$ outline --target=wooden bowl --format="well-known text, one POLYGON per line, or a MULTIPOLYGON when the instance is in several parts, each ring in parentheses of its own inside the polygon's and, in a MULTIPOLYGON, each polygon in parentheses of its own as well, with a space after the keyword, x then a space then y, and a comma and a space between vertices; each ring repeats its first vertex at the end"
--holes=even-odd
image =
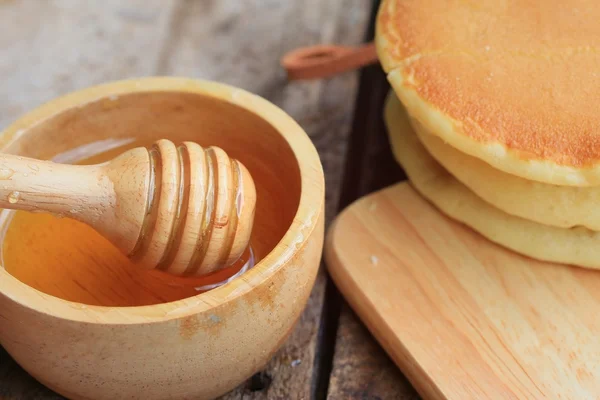
POLYGON ((253 239, 260 262, 237 278, 213 290, 180 300, 144 306, 114 307, 83 304, 65 300, 34 289, 0 268, 0 342, 16 361, 37 380, 58 393, 73 399, 105 399, 128 398, 156 399, 177 398, 199 399, 216 397, 234 388, 260 369, 287 338, 305 306, 318 271, 323 243, 324 219, 324 177, 318 154, 305 132, 284 112, 264 99, 236 88, 212 82, 161 77, 122 81, 89 88, 51 101, 19 119, 0 135, 0 150, 10 153, 45 159, 96 141, 136 137, 151 141, 164 137, 174 141, 191 140, 203 145, 216 144, 247 166, 257 186, 257 208, 253 239))

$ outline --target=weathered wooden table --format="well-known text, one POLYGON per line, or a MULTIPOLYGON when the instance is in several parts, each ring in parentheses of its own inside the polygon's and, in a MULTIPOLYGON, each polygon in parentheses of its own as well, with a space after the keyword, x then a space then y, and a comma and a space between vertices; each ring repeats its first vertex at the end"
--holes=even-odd
MULTIPOLYGON (((402 172, 392 158, 382 120, 382 102, 388 86, 379 64, 329 79, 307 82, 288 82, 279 64, 281 55, 298 47, 322 43, 355 45, 372 39, 374 17, 378 3, 365 0, 170 0, 143 0, 88 2, 73 0, 0 0, 0 78, 0 129, 4 127, 21 114, 45 101, 73 90, 108 81, 148 75, 175 75, 215 80, 235 85, 260 95, 277 104, 294 117, 308 133, 319 150, 326 175, 328 224, 340 210, 356 198, 403 178, 402 172)), ((228 399, 350 399, 417 399, 417 394, 341 298, 323 265, 308 305, 293 334, 264 370, 223 398, 228 399)), ((0 399, 61 399, 25 373, 0 347, 0 399)))

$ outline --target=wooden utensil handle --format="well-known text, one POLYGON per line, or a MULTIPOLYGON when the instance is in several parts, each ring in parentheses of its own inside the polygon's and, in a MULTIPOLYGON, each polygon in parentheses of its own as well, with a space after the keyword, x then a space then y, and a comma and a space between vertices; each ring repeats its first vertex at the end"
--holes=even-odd
POLYGON ((318 45, 299 48, 286 54, 281 60, 281 64, 286 71, 289 80, 307 80, 331 77, 342 73, 348 71, 360 68, 377 62, 378 60, 375 43, 371 42, 364 45, 355 47, 331 45, 318 45))
POLYGON ((6 154, 0 154, 0 207, 37 212, 46 212, 60 216, 68 216, 88 222, 92 222, 103 214, 115 200, 114 192, 112 183, 108 177, 104 175, 100 165, 86 166, 69 165, 6 154))

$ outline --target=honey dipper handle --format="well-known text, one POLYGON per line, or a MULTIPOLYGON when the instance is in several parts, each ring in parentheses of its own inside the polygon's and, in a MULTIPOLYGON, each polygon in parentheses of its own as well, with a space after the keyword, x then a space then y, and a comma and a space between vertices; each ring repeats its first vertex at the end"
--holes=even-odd
POLYGON ((360 68, 378 61, 375 43, 371 42, 364 45, 356 47, 329 45, 318 45, 300 48, 286 54, 281 60, 281 64, 286 71, 289 80, 307 80, 331 77, 344 72, 360 68))
POLYGON ((100 167, 94 166, 79 166, 60 164, 49 161, 45 161, 7 154, 0 154, 0 208, 14 209, 38 212, 46 212, 60 216, 77 216, 85 211, 90 207, 100 207, 97 212, 102 214, 102 205, 111 203, 111 199, 109 182, 102 179, 100 167))
POLYGON ((143 206, 137 209, 137 202, 143 204, 148 190, 148 158, 146 149, 141 148, 132 150, 106 164, 90 165, 70 165, 6 154, 0 154, 0 208, 49 213, 61 217, 68 217, 88 224, 121 248, 126 253, 132 250, 139 233, 144 210, 143 206))

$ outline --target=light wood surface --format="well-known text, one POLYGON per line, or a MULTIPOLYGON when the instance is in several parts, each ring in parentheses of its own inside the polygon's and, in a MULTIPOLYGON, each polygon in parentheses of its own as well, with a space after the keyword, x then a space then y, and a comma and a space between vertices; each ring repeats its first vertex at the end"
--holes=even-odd
MULTIPOLYGON (((226 82, 259 94, 284 108, 309 134, 322 160, 326 178, 326 219, 331 220, 337 212, 342 178, 344 174, 346 150, 358 92, 358 73, 349 72, 328 80, 309 82, 288 82, 278 60, 288 51, 311 44, 332 43, 354 46, 362 43, 373 5, 371 1, 355 0, 303 0, 247 1, 230 0, 216 1, 108 0, 91 4, 75 0, 45 1, 14 0, 1 2, 0 13, 3 34, 0 38, 0 75, 4 79, 0 91, 0 126, 5 127, 21 114, 58 95, 93 84, 136 76, 161 75, 189 76, 226 82)), ((324 398, 332 347, 323 330, 323 323, 331 319, 330 310, 324 304, 327 275, 321 271, 301 317, 289 338, 261 372, 226 395, 225 399, 301 399, 324 398)), ((21 369, 4 351, 0 348, 0 394, 13 400, 52 400, 62 398, 41 386, 21 369)), ((357 335, 362 331, 351 328, 345 331, 347 335, 357 335)), ((358 368, 347 372, 362 373, 358 368)))
POLYGON ((600 327, 594 318, 594 311, 600 308, 600 273, 583 269, 535 261, 503 249, 443 215, 416 193, 408 183, 400 183, 362 198, 340 213, 328 234, 325 252, 327 265, 334 280, 352 307, 424 398, 447 399, 517 398, 522 399, 596 399, 600 390, 600 327))

